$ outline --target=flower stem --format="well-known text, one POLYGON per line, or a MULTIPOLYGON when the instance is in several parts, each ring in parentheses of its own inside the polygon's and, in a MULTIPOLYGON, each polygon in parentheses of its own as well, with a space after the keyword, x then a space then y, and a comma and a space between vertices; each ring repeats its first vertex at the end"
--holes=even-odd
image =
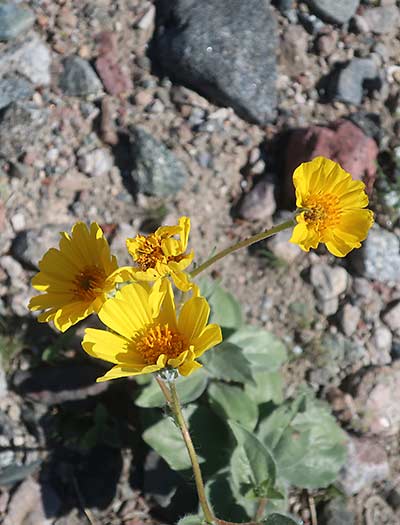
POLYGON ((169 406, 170 405, 171 407, 172 403, 172 400, 170 392, 164 381, 160 377, 156 376, 156 380, 169 406))
POLYGON ((264 516, 267 503, 267 498, 261 498, 259 501, 256 513, 254 519, 256 522, 260 522, 264 516))
POLYGON ((284 230, 292 227, 296 225, 295 219, 291 217, 291 219, 269 229, 252 236, 224 249, 200 265, 189 274, 191 278, 197 277, 199 274, 224 257, 242 248, 244 248, 269 237, 284 230))
POLYGON ((209 505, 206 497, 204 484, 196 452, 185 420, 182 411, 174 380, 169 383, 171 399, 170 405, 180 429, 191 461, 198 495, 200 504, 202 508, 206 522, 206 523, 211 525, 215 523, 215 519, 209 505))

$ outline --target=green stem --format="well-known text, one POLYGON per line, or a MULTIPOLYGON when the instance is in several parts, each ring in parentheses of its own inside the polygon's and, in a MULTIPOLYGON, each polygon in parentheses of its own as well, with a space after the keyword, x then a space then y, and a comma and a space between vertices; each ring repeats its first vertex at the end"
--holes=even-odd
POLYGON ((244 248, 269 237, 284 230, 292 227, 297 224, 294 218, 293 218, 281 224, 259 233, 252 236, 224 249, 200 265, 189 274, 191 278, 197 277, 199 274, 224 257, 242 248, 244 248))
POLYGON ((206 522, 212 525, 215 521, 215 519, 208 503, 199 463, 187 425, 183 415, 179 398, 176 389, 175 382, 169 382, 171 397, 171 408, 175 416, 183 437, 192 465, 199 501, 203 511, 206 522))

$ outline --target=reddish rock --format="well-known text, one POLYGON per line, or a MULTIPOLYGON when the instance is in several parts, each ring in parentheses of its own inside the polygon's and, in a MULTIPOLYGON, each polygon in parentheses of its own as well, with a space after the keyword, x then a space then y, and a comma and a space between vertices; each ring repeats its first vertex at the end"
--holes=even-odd
POLYGON ((108 32, 103 32, 98 35, 98 57, 95 62, 96 70, 107 92, 114 96, 115 96, 132 92, 133 86, 131 78, 124 72, 122 67, 118 62, 118 52, 116 36, 112 33, 108 32))
POLYGON ((359 127, 347 120, 339 119, 328 127, 318 126, 295 130, 290 134, 286 148, 284 170, 285 192, 285 202, 293 204, 294 200, 294 190, 292 182, 292 175, 294 171, 301 163, 309 161, 318 156, 324 156, 337 162, 357 180, 363 180, 366 184, 368 193, 372 190, 376 175, 376 162, 378 151, 378 147, 375 141, 366 135, 359 127))

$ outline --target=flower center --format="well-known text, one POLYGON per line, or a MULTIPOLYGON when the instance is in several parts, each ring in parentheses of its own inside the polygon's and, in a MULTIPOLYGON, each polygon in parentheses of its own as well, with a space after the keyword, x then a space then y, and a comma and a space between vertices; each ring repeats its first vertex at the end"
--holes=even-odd
POLYGON ((103 270, 94 265, 87 266, 76 275, 73 282, 74 286, 73 292, 80 300, 87 301, 91 301, 97 297, 98 295, 102 293, 106 276, 103 270))
POLYGON ((156 364, 158 358, 161 354, 165 354, 169 358, 175 358, 188 348, 188 343, 185 337, 179 333, 169 328, 168 324, 163 325, 156 325, 147 330, 136 342, 136 348, 142 355, 147 364, 156 364))
POLYGON ((303 207, 307 209, 304 214, 304 218, 307 224, 320 232, 337 225, 340 219, 341 211, 339 205, 339 199, 336 195, 330 194, 310 194, 304 201, 303 207))
POLYGON ((135 249, 134 259, 140 267, 142 271, 146 271, 149 268, 154 268, 156 265, 156 263, 162 261, 165 257, 162 250, 161 243, 161 239, 160 239, 153 235, 145 236, 141 235, 137 235, 135 239, 139 246, 135 249))

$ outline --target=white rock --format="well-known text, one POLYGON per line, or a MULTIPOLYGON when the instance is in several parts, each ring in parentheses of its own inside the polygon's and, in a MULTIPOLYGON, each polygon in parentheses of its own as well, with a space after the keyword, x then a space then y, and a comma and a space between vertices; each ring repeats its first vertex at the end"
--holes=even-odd
POLYGON ((337 297, 346 291, 349 277, 347 272, 344 268, 336 266, 337 267, 331 267, 326 264, 319 264, 313 266, 311 269, 311 282, 314 288, 317 298, 324 300, 330 299, 333 297, 337 297))
POLYGON ((51 80, 50 68, 51 64, 51 55, 49 49, 36 33, 22 42, 15 44, 0 55, 0 77, 11 72, 16 72, 28 78, 33 84, 46 86, 50 84, 51 80))
POLYGON ((79 159, 78 163, 81 170, 85 173, 89 175, 97 177, 99 176, 106 175, 112 169, 113 165, 113 159, 111 155, 108 150, 103 148, 99 148, 92 151, 86 154, 79 159))
POLYGON ((392 306, 383 316, 383 319, 387 326, 395 333, 400 335, 400 300, 396 305, 392 306))
POLYGON ((349 337, 356 331, 359 322, 361 317, 361 310, 356 306, 348 303, 344 305, 344 306, 341 312, 340 321, 342 330, 345 335, 349 337))

